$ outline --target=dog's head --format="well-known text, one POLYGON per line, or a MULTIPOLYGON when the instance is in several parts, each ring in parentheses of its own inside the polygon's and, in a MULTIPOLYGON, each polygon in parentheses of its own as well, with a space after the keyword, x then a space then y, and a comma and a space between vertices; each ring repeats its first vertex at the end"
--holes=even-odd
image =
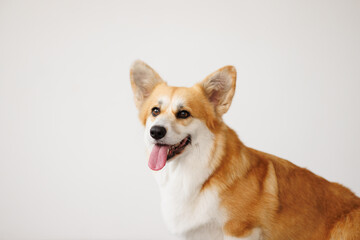
POLYGON ((217 132, 222 122, 222 116, 229 108, 235 91, 236 77, 236 69, 232 66, 226 66, 209 75, 202 81, 189 88, 168 86, 154 70, 142 61, 136 61, 132 66, 130 73, 131 84, 134 94, 135 103, 139 111, 139 117, 145 128, 145 141, 147 146, 151 152, 148 165, 153 170, 159 170, 163 168, 168 160, 176 160, 180 156, 184 156, 194 150, 194 146, 198 144, 212 134, 217 132))

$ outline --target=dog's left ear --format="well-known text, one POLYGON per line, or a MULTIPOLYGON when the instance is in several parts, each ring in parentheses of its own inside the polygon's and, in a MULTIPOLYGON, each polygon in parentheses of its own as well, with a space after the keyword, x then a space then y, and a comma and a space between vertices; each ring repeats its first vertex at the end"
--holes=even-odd
POLYGON ((151 93, 157 85, 161 83, 165 83, 158 74, 152 68, 142 61, 138 60, 133 63, 133 64, 130 70, 130 75, 131 85, 133 90, 136 107, 139 109, 146 98, 150 96, 151 93))
POLYGON ((231 66, 226 66, 222 68, 207 76, 204 80, 198 84, 204 91, 208 99, 214 106, 216 111, 220 116, 227 112, 230 106, 235 92, 236 82, 236 71, 235 67, 231 66))

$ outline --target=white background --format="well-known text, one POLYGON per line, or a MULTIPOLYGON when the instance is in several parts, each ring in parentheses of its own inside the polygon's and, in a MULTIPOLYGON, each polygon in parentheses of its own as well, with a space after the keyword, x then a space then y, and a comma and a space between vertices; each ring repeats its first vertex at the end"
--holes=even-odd
POLYGON ((232 106, 225 116, 225 121, 238 132, 241 139, 246 145, 283 157, 332 181, 340 182, 360 195, 360 1, 167 1, 0 1, 0 239, 177 239, 168 233, 161 217, 158 188, 147 165, 142 128, 138 120, 129 82, 129 68, 134 59, 142 59, 159 72, 162 77, 172 85, 190 86, 218 68, 228 64, 236 66, 238 73, 238 85, 232 106))

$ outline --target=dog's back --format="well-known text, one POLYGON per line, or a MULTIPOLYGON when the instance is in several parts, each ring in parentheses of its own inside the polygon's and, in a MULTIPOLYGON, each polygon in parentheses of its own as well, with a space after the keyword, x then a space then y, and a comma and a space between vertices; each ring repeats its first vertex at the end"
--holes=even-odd
POLYGON ((273 222, 269 231, 271 239, 315 239, 360 239, 360 199, 353 194, 350 190, 344 187, 339 184, 330 182, 314 174, 306 169, 298 167, 285 160, 278 158, 274 156, 250 149, 250 152, 254 157, 273 165, 276 176, 278 189, 278 208, 275 213, 273 222))

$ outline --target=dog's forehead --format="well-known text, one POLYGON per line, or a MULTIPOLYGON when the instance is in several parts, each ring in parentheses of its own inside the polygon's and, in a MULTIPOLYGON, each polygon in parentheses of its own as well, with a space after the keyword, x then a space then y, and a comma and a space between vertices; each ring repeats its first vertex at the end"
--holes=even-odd
POLYGON ((174 95, 172 96, 159 96, 158 101, 159 102, 157 102, 160 107, 163 108, 170 110, 175 110, 180 109, 184 107, 186 103, 186 101, 182 96, 174 95))

